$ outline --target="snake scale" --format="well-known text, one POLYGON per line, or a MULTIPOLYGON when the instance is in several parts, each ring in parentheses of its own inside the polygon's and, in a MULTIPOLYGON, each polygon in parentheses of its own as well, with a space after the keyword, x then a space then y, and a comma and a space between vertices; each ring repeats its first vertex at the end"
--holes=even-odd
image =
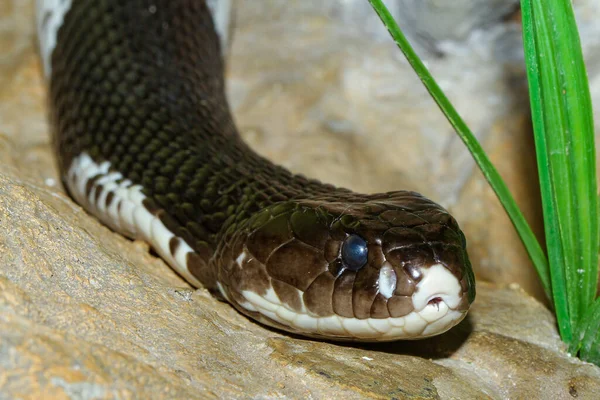
POLYGON ((364 195, 296 175, 258 155, 243 142, 237 131, 226 99, 221 46, 209 6, 201 0, 36 0, 40 51, 49 83, 49 97, 54 147, 65 189, 82 206, 114 230, 129 237, 147 241, 170 266, 195 287, 205 287, 249 317, 268 326, 307 336, 337 340, 378 341, 422 338, 445 332, 463 319, 475 297, 475 285, 464 236, 454 218, 440 206, 415 192, 403 191, 364 195))

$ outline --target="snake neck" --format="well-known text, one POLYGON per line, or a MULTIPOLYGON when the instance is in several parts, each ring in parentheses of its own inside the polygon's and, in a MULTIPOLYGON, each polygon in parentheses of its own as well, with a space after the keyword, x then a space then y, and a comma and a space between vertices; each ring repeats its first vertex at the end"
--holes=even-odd
MULTIPOLYGON (((42 42, 55 43, 47 56, 51 98, 55 130, 54 141, 66 186, 71 194, 111 227, 130 236, 168 243, 163 252, 175 259, 181 241, 196 253, 196 270, 215 269, 210 260, 216 247, 232 224, 240 225, 257 211, 278 202, 341 190, 291 173, 254 153, 239 137, 226 99, 221 51, 211 16, 205 3, 201 1, 134 0, 125 2, 113 0, 73 0, 63 9, 50 8, 51 13, 41 17, 42 42), (131 197, 147 210, 150 216, 127 219, 123 214, 119 196, 126 188, 139 190, 139 195, 131 197), (151 226, 156 218, 173 236, 146 232, 135 225, 148 225, 147 231, 165 231, 151 226), (61 22, 55 38, 48 38, 57 19, 61 22), (111 217, 111 206, 116 209, 111 217)), ((211 271, 199 280, 213 281, 211 271)))

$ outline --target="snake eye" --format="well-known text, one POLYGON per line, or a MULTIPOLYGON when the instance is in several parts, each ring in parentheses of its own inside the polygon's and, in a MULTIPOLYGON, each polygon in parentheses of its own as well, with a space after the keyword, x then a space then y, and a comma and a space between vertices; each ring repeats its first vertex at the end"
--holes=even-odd
POLYGON ((346 238, 342 246, 341 254, 344 265, 350 270, 357 271, 365 265, 367 261, 368 250, 366 241, 358 235, 353 234, 346 238))

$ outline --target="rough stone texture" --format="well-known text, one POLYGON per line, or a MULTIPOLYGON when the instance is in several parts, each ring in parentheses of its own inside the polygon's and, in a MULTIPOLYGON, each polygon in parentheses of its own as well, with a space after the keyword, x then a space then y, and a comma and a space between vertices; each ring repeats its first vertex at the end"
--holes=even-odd
POLYGON ((401 398, 569 398, 569 390, 578 392, 579 398, 600 397, 600 369, 567 357, 556 333, 552 314, 521 290, 495 287, 481 282, 478 299, 467 320, 447 334, 427 341, 355 346, 324 343, 286 336, 260 327, 202 290, 194 292, 162 262, 149 254, 146 245, 127 241, 91 219, 62 193, 29 180, 22 179, 2 167, 0 177, 0 321, 0 393, 11 398, 238 398, 242 397, 401 398))
MULTIPOLYGON (((347 2, 292 1, 240 2, 230 62, 230 96, 243 134, 259 152, 298 171, 362 191, 408 188, 419 190, 449 206, 465 228, 479 277, 478 298, 468 319, 445 335, 423 341, 373 345, 342 345, 299 339, 261 328, 202 290, 194 291, 140 243, 131 242, 111 232, 89 216, 62 193, 52 157, 44 104, 45 89, 34 45, 33 1, 0 0, 0 329, 0 398, 96 399, 111 398, 288 398, 543 399, 600 399, 600 369, 568 356, 559 340, 551 312, 511 282, 536 293, 535 277, 508 220, 463 148, 374 18, 366 17, 363 2, 347 2)), ((523 78, 518 49, 518 29, 510 23, 492 26, 453 42, 436 42, 436 56, 423 51, 432 70, 477 133, 532 220, 539 220, 523 78)), ((600 7, 591 0, 576 3, 582 18, 585 50, 593 62, 600 53, 597 19, 600 7)), ((597 68, 590 67, 595 100, 600 92, 597 68)))

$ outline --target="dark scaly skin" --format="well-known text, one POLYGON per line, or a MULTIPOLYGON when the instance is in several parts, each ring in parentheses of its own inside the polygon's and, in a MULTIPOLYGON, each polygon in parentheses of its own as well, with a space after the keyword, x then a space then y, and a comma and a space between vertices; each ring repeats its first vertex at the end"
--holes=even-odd
MULTIPOLYGON (((402 317, 413 311, 411 296, 422 277, 419 267, 441 263, 459 279, 463 294, 459 310, 467 310, 475 295, 474 280, 465 250, 465 240, 454 219, 436 204, 413 192, 399 191, 374 195, 347 193, 286 202, 263 210, 239 226, 233 225, 226 231, 217 252, 219 278, 229 283, 234 303, 244 303, 244 298, 238 294, 245 290, 263 293, 269 288, 267 276, 271 278, 273 288, 280 299, 295 311, 300 312, 302 299, 308 310, 321 317, 333 315, 363 319, 376 318, 402 317), (350 234, 358 234, 368 241, 368 263, 356 273, 344 267, 340 259, 340 250, 343 240, 350 234), (391 264, 398 278, 398 284, 393 297, 387 299, 379 293, 376 282, 379 277, 379 270, 386 260, 391 264), (244 246, 252 256, 242 267, 231 262, 244 246), (301 289, 304 293, 301 299, 296 290, 291 288, 301 289)), ((260 315, 237 307, 243 312, 262 322, 284 329, 288 329, 260 315)))
POLYGON ((292 287, 305 291, 303 300, 309 310, 320 316, 337 315, 360 318, 385 318, 405 315, 413 310, 408 301, 420 279, 418 268, 440 263, 459 279, 463 292, 462 310, 467 310, 476 293, 464 237, 455 220, 441 207, 418 194, 404 191, 373 195, 361 195, 295 175, 257 155, 239 138, 225 97, 222 58, 212 20, 203 0, 75 0, 58 34, 57 45, 52 57, 51 98, 56 129, 55 144, 63 177, 75 157, 86 151, 97 163, 108 160, 112 169, 143 188, 145 206, 197 252, 187 259, 191 271, 208 289, 215 289, 217 280, 226 289, 230 300, 240 311, 268 324, 289 330, 294 330, 239 307, 242 289, 263 293, 271 284, 282 301, 297 310, 301 300, 292 287), (345 269, 339 258, 342 239, 354 232, 368 241, 369 257, 368 264, 356 273, 345 269), (398 275, 398 287, 389 301, 377 292, 378 271, 387 259, 398 275), (245 249, 253 256, 240 268, 234 258, 245 249))

